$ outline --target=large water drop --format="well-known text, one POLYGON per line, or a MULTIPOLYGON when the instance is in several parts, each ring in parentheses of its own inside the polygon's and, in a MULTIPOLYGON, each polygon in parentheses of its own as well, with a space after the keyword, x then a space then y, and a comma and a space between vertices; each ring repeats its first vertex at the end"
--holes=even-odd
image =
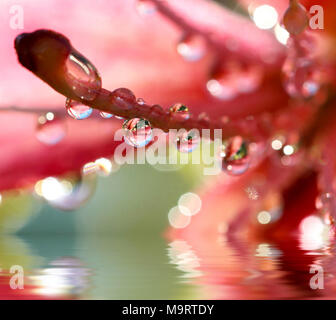
POLYGON ((148 120, 139 118, 135 118, 127 120, 126 120, 123 125, 124 133, 124 139, 126 143, 134 147, 143 147, 149 144, 152 140, 152 129, 150 124, 148 120))
POLYGON ((101 88, 102 84, 100 76, 97 70, 94 65, 77 51, 72 51, 68 57, 66 61, 66 80, 72 89, 75 94, 82 99, 87 100, 94 100, 98 93, 101 88))

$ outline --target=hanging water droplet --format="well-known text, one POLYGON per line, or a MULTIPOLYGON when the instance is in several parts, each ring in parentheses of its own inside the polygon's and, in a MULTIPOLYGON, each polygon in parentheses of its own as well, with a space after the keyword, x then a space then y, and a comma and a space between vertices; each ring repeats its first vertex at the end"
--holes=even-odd
POLYGON ((136 147, 143 147, 147 145, 151 142, 152 138, 152 129, 150 124, 148 120, 144 119, 136 118, 132 118, 134 119, 127 120, 124 122, 123 127, 125 133, 124 138, 125 142, 130 145, 136 147))
POLYGON ((201 60, 205 54, 206 50, 206 44, 204 39, 202 36, 190 34, 187 34, 182 37, 177 46, 177 52, 187 61, 188 61, 192 62, 201 60))
MULTIPOLYGON (((65 186, 61 188, 68 188, 66 193, 64 192, 58 196, 48 200, 48 202, 51 206, 60 210, 67 211, 71 211, 76 210, 83 206, 92 196, 96 188, 96 174, 89 174, 81 177, 73 181, 72 180, 61 182, 65 186)), ((48 190, 53 194, 53 189, 48 190)))
POLYGON ((101 117, 107 119, 114 117, 113 116, 113 114, 106 112, 100 112, 101 117))
POLYGON ((136 5, 137 12, 142 16, 145 16, 150 15, 156 12, 157 10, 157 8, 154 2, 150 0, 137 0, 136 5))
POLYGON ((324 193, 320 195, 316 198, 315 205, 317 207, 315 208, 319 210, 324 209, 328 209, 330 205, 333 198, 331 193, 324 193))
POLYGON ((246 141, 244 141, 242 137, 237 136, 230 139, 224 146, 222 151, 220 155, 222 163, 222 167, 225 172, 231 175, 240 175, 247 171, 249 167, 250 163, 250 158, 248 152, 248 145, 246 141))
POLYGON ((92 108, 74 100, 68 99, 66 101, 66 106, 68 114, 73 118, 77 120, 82 120, 88 118, 92 113, 92 108))
POLYGON ((82 99, 87 100, 94 100, 98 93, 101 88, 102 84, 100 76, 97 70, 94 65, 77 51, 72 51, 69 55, 66 61, 66 80, 76 95, 82 99))
POLYGON ((180 103, 177 103, 170 107, 169 111, 171 115, 175 118, 186 120, 190 118, 190 115, 188 107, 180 103))
POLYGON ((49 112, 44 115, 41 115, 38 120, 36 131, 36 136, 39 141, 47 145, 54 145, 60 142, 64 138, 66 133, 65 126, 64 122, 62 120, 55 116, 55 113, 49 112))
POLYGON ((292 2, 287 10, 284 15, 283 20, 283 24, 285 28, 289 33, 293 35, 297 35, 301 33, 305 30, 308 25, 309 21, 309 19, 307 11, 304 6, 295 1, 293 2, 292 2))
POLYGON ((236 61, 230 61, 225 63, 217 62, 212 69, 210 73, 210 78, 206 85, 208 90, 210 94, 219 99, 224 101, 231 100, 235 98, 241 93, 247 93, 251 92, 255 90, 260 86, 262 78, 262 74, 261 69, 257 66, 247 65, 240 63, 236 61))
POLYGON ((291 97, 296 98, 304 98, 308 99, 316 95, 320 88, 319 70, 316 69, 314 64, 310 60, 306 58, 289 55, 286 60, 283 66, 284 86, 286 91, 291 97))
POLYGON ((200 137, 199 133, 197 129, 193 129, 189 131, 185 131, 182 133, 178 134, 178 135, 176 139, 176 146, 178 150, 182 153, 187 153, 191 152, 199 145, 200 141, 200 137))

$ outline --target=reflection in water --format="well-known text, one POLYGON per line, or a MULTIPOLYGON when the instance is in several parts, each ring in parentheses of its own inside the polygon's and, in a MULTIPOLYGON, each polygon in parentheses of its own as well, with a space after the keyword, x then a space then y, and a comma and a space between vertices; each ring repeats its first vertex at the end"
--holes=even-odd
POLYGON ((184 274, 181 276, 184 278, 192 278, 199 277, 203 274, 197 269, 200 267, 200 262, 197 256, 188 244, 185 241, 177 240, 170 243, 168 247, 168 255, 170 259, 170 263, 176 266, 177 269, 183 271, 184 274))
POLYGON ((326 242, 317 246, 306 247, 302 241, 306 241, 303 234, 297 238, 289 238, 278 241, 247 241, 240 237, 227 237, 223 234, 220 241, 213 241, 214 237, 204 237, 191 244, 180 238, 167 243, 161 238, 154 235, 150 238, 125 234, 118 236, 102 237, 86 236, 23 237, 3 236, 0 240, 0 261, 2 270, 0 276, 0 299, 249 299, 336 298, 336 293, 334 248, 326 242), (10 279, 15 275, 9 271, 12 265, 22 265, 24 272, 24 289, 13 290, 10 286, 10 279), (311 281, 318 267, 322 267, 324 289, 311 289, 311 281))
POLYGON ((83 264, 79 259, 71 257, 65 257, 52 261, 46 268, 34 270, 32 275, 27 278, 35 288, 34 292, 41 295, 49 296, 53 298, 62 297, 66 297, 75 298, 84 293, 89 286, 89 282, 90 272, 88 268, 84 268, 83 264))

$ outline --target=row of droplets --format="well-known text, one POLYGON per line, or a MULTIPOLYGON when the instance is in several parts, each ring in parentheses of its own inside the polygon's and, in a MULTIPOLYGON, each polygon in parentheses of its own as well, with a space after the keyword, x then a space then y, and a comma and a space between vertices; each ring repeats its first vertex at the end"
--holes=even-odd
MULTIPOLYGON (((76 95, 81 99, 90 101, 95 99, 97 94, 101 88, 101 79, 97 70, 90 61, 74 50, 69 56, 66 63, 67 70, 66 79, 76 95)), ((213 95, 223 99, 233 98, 234 94, 232 87, 224 84, 223 79, 232 78, 232 75, 239 73, 234 71, 242 68, 234 64, 229 64, 229 68, 225 67, 219 63, 213 70, 211 79, 207 84, 208 89, 213 95)), ((125 131, 125 141, 134 146, 146 146, 151 140, 151 127, 148 120, 136 118, 125 121, 123 127, 125 131)), ((202 37, 189 35, 184 37, 178 46, 178 52, 188 60, 199 60, 203 55, 205 46, 200 45, 202 37)), ((55 144, 63 138, 64 134, 54 126, 55 122, 55 116, 49 113, 44 117, 39 117, 39 132, 40 140, 48 141, 48 135, 56 137, 51 139, 49 144, 55 144), (44 134, 47 130, 48 134, 44 134)), ((66 99, 66 107, 69 115, 75 119, 81 120, 89 117, 93 111, 90 107, 78 101, 66 99)), ((246 71, 247 75, 254 75, 254 77, 235 77, 233 82, 240 83, 238 86, 241 92, 247 92, 253 88, 253 84, 259 79, 258 72, 254 71, 250 73, 246 71)), ((195 146, 192 130, 184 136, 178 138, 178 145, 182 146, 186 145, 188 147, 178 148, 190 152, 195 146)), ((189 117, 188 108, 181 104, 177 104, 170 108, 171 113, 179 114, 186 119, 189 117)), ((114 115, 106 112, 101 112, 100 115, 104 118, 110 118, 114 115)), ((287 19, 286 27, 290 30, 292 19, 287 19)), ((142 5, 153 4, 151 1, 140 1, 142 5)), ((289 73, 291 80, 293 75, 291 70, 289 73)), ((141 104, 142 100, 138 100, 138 104, 141 104)), ((310 82, 309 88, 313 88, 310 82)), ((248 70, 248 65, 245 70, 248 70)))
MULTIPOLYGON (((308 99, 316 95, 320 88, 322 75, 316 66, 310 52, 312 48, 312 39, 305 35, 305 37, 298 37, 307 29, 309 22, 309 17, 305 7, 301 5, 298 1, 294 0, 290 4, 284 16, 282 23, 284 27, 284 32, 288 32, 291 38, 287 41, 288 51, 288 56, 283 67, 284 82, 284 87, 286 91, 291 97, 308 99)), ((232 59, 227 61, 216 61, 210 71, 209 78, 206 85, 207 90, 213 96, 221 100, 231 100, 238 96, 238 95, 255 91, 262 84, 263 74, 262 69, 256 65, 245 64, 232 59)), ((198 34, 186 33, 180 39, 177 45, 177 52, 187 61, 198 61, 205 56, 207 49, 206 39, 202 36, 198 34)), ((149 0, 137 0, 137 10, 142 15, 153 14, 156 10, 156 4, 149 0)))
POLYGON ((307 99, 311 98, 317 94, 321 86, 321 78, 322 76, 313 56, 313 38, 306 33, 309 22, 309 18, 307 10, 297 1, 291 1, 289 7, 285 13, 283 19, 284 26, 290 35, 287 45, 288 49, 287 54, 287 58, 283 66, 284 86, 286 91, 291 98, 307 99))
MULTIPOLYGON (((283 66, 284 86, 289 96, 296 99, 308 99, 314 97, 320 90, 322 82, 322 75, 317 65, 313 56, 313 40, 306 32, 309 22, 309 17, 305 7, 301 5, 298 1, 291 1, 289 7, 284 15, 283 22, 284 26, 290 35, 287 45, 288 49, 288 54, 283 66)), ((331 204, 333 200, 333 194, 329 193, 323 193, 316 198, 315 206, 318 211, 327 225, 334 225, 333 218, 331 212, 331 204)))

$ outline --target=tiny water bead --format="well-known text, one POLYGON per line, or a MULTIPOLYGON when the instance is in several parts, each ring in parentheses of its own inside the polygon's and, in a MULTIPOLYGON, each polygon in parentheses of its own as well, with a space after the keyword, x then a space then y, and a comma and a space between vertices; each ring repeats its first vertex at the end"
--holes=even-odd
POLYGON ((122 113, 126 111, 134 108, 134 107, 137 103, 136 98, 133 92, 130 90, 126 88, 118 88, 111 93, 111 102, 114 104, 115 108, 119 109, 122 113))
POLYGON ((36 138, 44 144, 49 145, 55 145, 62 141, 66 134, 65 123, 53 113, 49 112, 44 115, 42 115, 38 118, 36 132, 36 138))
POLYGON ((187 153, 191 152, 199 145, 200 141, 200 135, 198 130, 197 129, 193 129, 189 131, 183 130, 183 132, 182 133, 178 133, 176 140, 176 146, 178 150, 182 153, 187 153))
POLYGON ((248 152, 248 144, 241 136, 237 136, 232 138, 224 145, 221 153, 220 153, 222 164, 222 169, 227 173, 231 175, 240 175, 247 171, 249 167, 250 163, 250 158, 248 152))
POLYGON ((66 101, 66 106, 68 114, 73 118, 77 120, 81 120, 86 119, 92 114, 92 108, 74 100, 68 99, 66 101))
POLYGON ((189 110, 187 106, 181 103, 177 103, 172 106, 171 106, 169 110, 170 114, 177 118, 181 119, 186 120, 190 118, 190 115, 189 110))
POLYGON ((198 61, 203 58, 206 52, 206 44, 204 39, 202 36, 190 34, 187 34, 182 37, 177 45, 177 52, 187 61, 193 62, 198 61))
POLYGON ((143 147, 149 144, 152 140, 152 129, 149 121, 145 119, 138 118, 134 118, 132 119, 126 120, 123 125, 124 133, 124 139, 126 143, 134 147, 143 147))
POLYGON ((307 11, 304 6, 303 6, 299 3, 296 1, 292 1, 289 7, 286 11, 283 18, 283 24, 286 30, 292 35, 298 35, 304 31, 307 27, 309 22, 309 19, 307 11))
POLYGON ((137 99, 137 104, 141 105, 145 105, 145 103, 144 99, 140 98, 137 99))
POLYGON ((100 116, 105 119, 108 119, 113 117, 113 114, 106 112, 100 112, 100 116))
POLYGON ((150 0, 137 0, 136 5, 136 9, 139 14, 139 15, 144 16, 150 15, 156 12, 157 10, 157 8, 154 2, 150 0))
POLYGON ((66 80, 73 90, 76 95, 82 99, 92 101, 90 100, 94 100, 98 93, 101 88, 102 84, 101 78, 97 70, 93 64, 78 52, 74 50, 69 55, 67 59, 65 64, 66 68, 66 80))

